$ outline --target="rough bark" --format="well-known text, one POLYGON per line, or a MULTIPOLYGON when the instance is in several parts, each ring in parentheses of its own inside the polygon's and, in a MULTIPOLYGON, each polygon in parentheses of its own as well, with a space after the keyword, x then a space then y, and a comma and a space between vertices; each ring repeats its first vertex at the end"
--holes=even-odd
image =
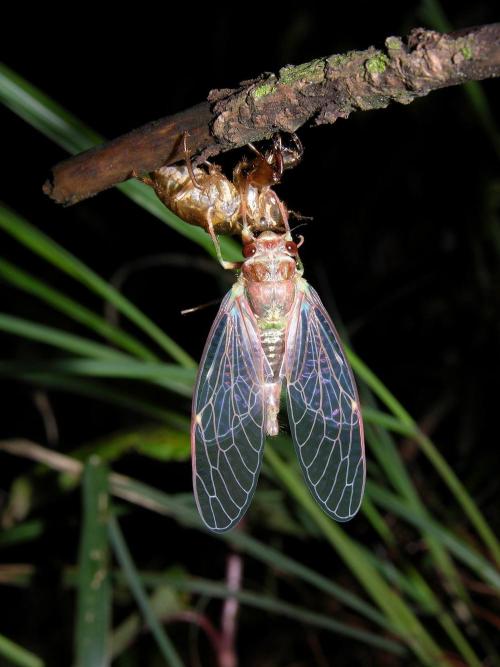
POLYGON ((470 81, 500 76, 500 23, 471 28, 448 34, 443 34, 421 28, 413 29, 406 39, 388 36, 383 49, 374 48, 321 58, 302 65, 283 67, 278 74, 267 73, 251 81, 244 82, 236 89, 212 91, 205 102, 179 113, 146 125, 116 139, 57 164, 52 171, 52 177, 44 184, 44 192, 59 203, 69 205, 96 194, 137 174, 143 174, 180 159, 180 140, 184 131, 188 131, 190 150, 204 158, 271 136, 276 131, 292 132, 308 122, 318 124, 333 123, 339 118, 346 118, 353 112, 386 107, 391 101, 408 104, 434 90, 470 81))

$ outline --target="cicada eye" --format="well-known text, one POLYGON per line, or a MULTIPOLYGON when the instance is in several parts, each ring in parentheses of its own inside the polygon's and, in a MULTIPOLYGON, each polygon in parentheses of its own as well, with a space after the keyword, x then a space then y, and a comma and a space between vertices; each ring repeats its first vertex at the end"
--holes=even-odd
POLYGON ((256 244, 252 242, 251 243, 245 244, 243 247, 242 251, 244 258, 248 258, 252 256, 256 253, 256 244))
POLYGON ((292 255, 297 255, 298 249, 296 244, 292 241, 288 241, 285 246, 287 252, 292 255))

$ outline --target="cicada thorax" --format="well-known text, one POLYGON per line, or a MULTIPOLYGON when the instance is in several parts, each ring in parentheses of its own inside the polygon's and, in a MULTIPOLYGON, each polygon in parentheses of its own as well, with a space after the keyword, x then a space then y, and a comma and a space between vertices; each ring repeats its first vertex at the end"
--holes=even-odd
POLYGON ((297 279, 300 275, 298 271, 295 256, 297 251, 295 244, 291 243, 285 234, 280 234, 270 231, 265 231, 244 247, 245 260, 242 266, 241 279, 251 308, 257 322, 262 348, 272 371, 272 383, 280 386, 268 388, 270 404, 268 433, 272 434, 277 428, 277 409, 279 409, 279 399, 276 403, 276 391, 279 398, 281 383, 281 371, 284 352, 286 327, 295 298, 297 279), (273 405, 277 408, 275 412, 273 405))
POLYGON ((249 233, 255 235, 265 231, 288 232, 288 225, 286 208, 272 188, 280 182, 283 175, 284 170, 294 167, 300 160, 302 156, 302 147, 297 136, 293 135, 294 149, 286 148, 282 144, 280 135, 274 135, 272 147, 264 154, 260 153, 252 144, 248 144, 255 153, 253 159, 243 159, 236 166, 233 173, 233 181, 241 196, 242 208, 242 227, 243 237, 249 233))
POLYGON ((246 226, 253 235, 266 231, 273 231, 279 233, 286 232, 286 221, 283 212, 284 205, 281 203, 276 194, 269 186, 259 188, 253 185, 248 185, 242 195, 242 199, 244 210, 241 221, 242 227, 246 226))

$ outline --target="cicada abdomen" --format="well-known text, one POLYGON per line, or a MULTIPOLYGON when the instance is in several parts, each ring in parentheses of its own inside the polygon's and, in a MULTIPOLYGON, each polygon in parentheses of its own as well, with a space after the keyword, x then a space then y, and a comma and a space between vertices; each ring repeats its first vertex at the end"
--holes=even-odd
POLYGON ((198 167, 189 169, 187 165, 181 165, 163 167, 151 173, 150 178, 151 184, 161 201, 181 218, 190 224, 202 227, 208 233, 212 229, 218 234, 234 234, 240 231, 240 220, 241 198, 235 186, 220 170, 217 166, 212 164, 207 168, 198 167))

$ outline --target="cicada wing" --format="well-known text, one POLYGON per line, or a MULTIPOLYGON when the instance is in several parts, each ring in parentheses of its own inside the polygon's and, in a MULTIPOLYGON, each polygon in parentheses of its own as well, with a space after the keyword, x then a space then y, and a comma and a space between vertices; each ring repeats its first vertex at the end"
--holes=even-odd
POLYGON ((365 475, 364 437, 359 401, 354 380, 335 328, 317 294, 303 279, 300 283, 287 330, 284 372, 286 377, 287 404, 291 433, 302 470, 311 493, 325 512, 338 521, 349 521, 359 509, 364 491, 365 475))
POLYGON ((265 407, 263 397, 263 387, 266 364, 254 317, 244 294, 237 296, 229 291, 222 303, 209 335, 200 366, 194 392, 191 433, 194 495, 199 512, 206 526, 212 531, 223 532, 234 526, 246 512, 253 496, 261 465, 265 433, 265 407))

